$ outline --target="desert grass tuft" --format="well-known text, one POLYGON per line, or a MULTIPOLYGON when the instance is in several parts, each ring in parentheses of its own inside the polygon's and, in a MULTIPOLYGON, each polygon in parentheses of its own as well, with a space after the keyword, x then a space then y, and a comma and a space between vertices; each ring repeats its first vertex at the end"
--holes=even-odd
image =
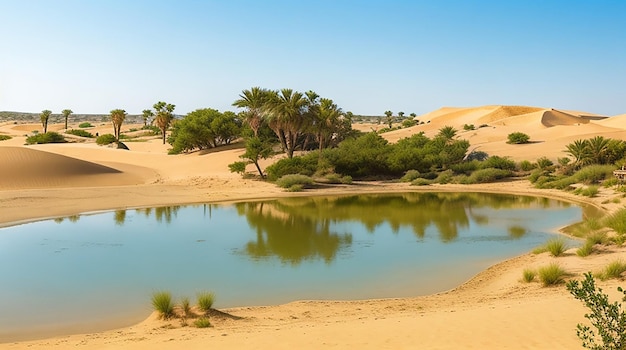
POLYGON ((604 220, 604 224, 609 227, 616 231, 618 234, 622 234, 626 233, 626 208, 623 208, 608 217, 604 220))
POLYGON ((626 271, 626 263, 621 260, 616 260, 607 265, 603 271, 598 275, 601 280, 613 279, 617 279, 621 278, 621 274, 626 271))
POLYGON ((212 308, 215 298, 215 297, 214 293, 210 292, 202 292, 197 294, 197 300, 198 308, 205 313, 209 312, 212 308))
POLYGON ((206 328, 211 327, 211 324, 209 318, 205 317, 201 317, 194 321, 194 325, 198 328, 206 328))
POLYGON ((566 274, 565 270, 562 269, 558 263, 552 263, 548 265, 538 269, 538 274, 543 286, 550 286, 559 284, 564 282, 564 278, 566 274))
POLYGON ((185 297, 181 299, 180 305, 180 309, 182 313, 182 317, 186 319, 187 318, 194 316, 191 306, 189 298, 185 297))
POLYGON ((563 255, 566 250, 567 250, 567 246, 563 238, 555 238, 548 241, 543 245, 533 250, 533 254, 539 254, 545 252, 549 252, 552 256, 557 257, 563 255))
POLYGON ((523 281, 527 283, 528 283, 532 282, 535 278, 537 273, 536 272, 535 270, 527 268, 528 269, 524 269, 523 274, 523 281))
POLYGON ((159 313, 159 317, 166 320, 174 316, 174 305, 173 305, 171 293, 166 291, 162 291, 153 293, 152 298, 152 304, 154 309, 159 313))
POLYGON ((588 240, 589 241, 586 241, 584 245, 583 245, 577 249, 576 254, 580 257, 584 257, 588 256, 593 253, 594 248, 594 243, 588 240))

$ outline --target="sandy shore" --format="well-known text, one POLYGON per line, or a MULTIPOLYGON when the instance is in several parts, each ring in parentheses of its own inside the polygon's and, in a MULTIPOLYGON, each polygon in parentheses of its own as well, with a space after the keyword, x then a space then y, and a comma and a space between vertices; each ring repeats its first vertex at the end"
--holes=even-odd
MULTIPOLYGON (((402 349, 426 348, 431 349, 521 349, 568 349, 581 347, 575 332, 576 323, 584 321, 585 308, 570 296, 564 286, 544 288, 537 283, 521 283, 524 268, 541 266, 555 260, 568 271, 578 276, 587 271, 597 271, 618 258, 626 259, 626 248, 609 247, 602 253, 579 259, 571 249, 565 257, 553 258, 545 254, 525 255, 497 264, 451 291, 423 297, 343 302, 317 301, 302 301, 277 306, 234 308, 222 311, 241 319, 214 316, 212 329, 180 328, 178 321, 166 322, 157 319, 154 314, 141 323, 131 327, 90 334, 79 334, 32 341, 1 343, 0 349, 66 349, 73 348, 108 349, 197 349, 209 347, 223 349, 315 349, 319 348, 402 349)), ((0 125, 0 132, 13 135, 13 140, 0 142, 0 161, 12 170, 0 173, 0 226, 92 211, 189 203, 233 201, 298 195, 371 192, 399 192, 420 190, 494 192, 544 196, 579 202, 584 198, 559 191, 536 190, 525 180, 490 184, 462 186, 458 185, 431 186, 421 189, 403 184, 366 183, 359 186, 342 186, 298 194, 287 193, 270 184, 242 178, 229 172, 227 166, 241 154, 241 149, 173 156, 167 156, 159 140, 129 144, 130 152, 101 147, 89 143, 54 145, 23 146, 23 132, 38 127, 7 124, 0 125), (33 173, 33 168, 48 161, 57 172, 33 173)), ((624 204, 609 201, 619 196, 603 189, 598 197, 583 200, 608 212, 622 208, 624 204)), ((478 118, 467 114, 480 112, 482 118, 497 110, 484 109, 454 117, 464 122, 478 118)), ((560 135, 553 127, 553 140, 564 142, 578 135, 568 130, 560 135)), ((615 298, 619 280, 598 283, 615 298)), ((503 146, 498 143, 490 144, 482 130, 473 138, 484 137, 481 147, 492 150, 503 146)), ((544 115, 539 121, 567 119, 569 115, 544 115)), ((527 160, 539 158, 544 152, 526 153, 527 160)), ((619 133, 624 131, 599 125, 598 130, 619 133)), ((536 122, 538 117, 526 117, 536 122)))

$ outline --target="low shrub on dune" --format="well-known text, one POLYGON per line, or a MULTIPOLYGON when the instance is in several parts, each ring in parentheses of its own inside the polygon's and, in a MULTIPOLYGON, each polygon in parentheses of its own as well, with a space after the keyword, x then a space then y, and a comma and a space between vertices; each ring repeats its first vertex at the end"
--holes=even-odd
POLYGON ((617 279, 621 278, 622 273, 626 271, 626 262, 621 260, 617 260, 612 262, 608 265, 605 268, 602 272, 598 274, 601 280, 613 279, 617 279))
POLYGON ((197 300, 198 308, 206 314, 207 313, 211 310, 215 299, 215 297, 214 293, 210 292, 202 292, 197 294, 197 300))
POLYGON ((152 298, 152 304, 154 309, 159 313, 159 317, 163 319, 169 319, 174 316, 174 306, 172 300, 171 292, 161 291, 153 293, 152 298))
POLYGON ((559 284, 564 282, 564 278, 567 272, 561 268, 559 264, 555 263, 552 263, 548 265, 538 269, 538 273, 540 280, 544 286, 550 286, 559 284))

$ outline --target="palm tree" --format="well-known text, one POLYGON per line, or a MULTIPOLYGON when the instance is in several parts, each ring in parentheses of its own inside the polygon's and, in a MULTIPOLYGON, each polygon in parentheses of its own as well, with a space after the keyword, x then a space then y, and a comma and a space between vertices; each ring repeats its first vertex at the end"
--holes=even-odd
POLYGON ((315 135, 319 144, 320 156, 324 147, 328 147, 330 139, 338 128, 342 113, 341 109, 330 99, 322 98, 320 101, 319 112, 315 121, 315 135))
POLYGON ((383 113, 386 115, 386 119, 385 119, 388 124, 388 125, 391 130, 392 126, 393 120, 392 114, 393 116, 393 112, 388 110, 383 113))
POLYGON ((126 111, 122 109, 115 109, 110 111, 110 117, 113 125, 114 131, 114 135, 117 141, 119 141, 121 126, 127 115, 126 111))
POLYGON ((588 145, 592 162, 595 164, 604 164, 607 153, 608 152, 609 140, 601 136, 596 136, 588 140, 588 145))
POLYGON ((147 126, 148 124, 148 120, 150 120, 150 118, 154 117, 154 112, 150 109, 144 109, 142 112, 142 117, 144 122, 144 126, 147 126))
POLYGON ((447 141, 449 141, 456 136, 457 131, 454 127, 450 126, 445 126, 440 129, 439 128, 439 132, 436 136, 444 138, 447 141))
POLYGON ((566 152, 570 154, 574 159, 574 165, 579 166, 587 164, 591 161, 591 154, 588 140, 583 140, 579 139, 571 143, 566 146, 566 152))
POLYGON ((52 113, 50 110, 43 110, 40 115, 40 119, 43 127, 43 133, 46 133, 47 131, 47 127, 49 118, 52 113))
POLYGON ((274 94, 268 101, 268 105, 270 113, 268 119, 268 124, 277 134, 283 144, 288 157, 292 159, 299 135, 302 135, 304 128, 307 124, 308 101, 301 92, 295 92, 291 89, 283 89, 279 92, 274 94))
POLYGON ((267 89, 263 89, 259 87, 253 87, 249 90, 243 90, 238 100, 234 101, 232 105, 239 108, 245 108, 245 122, 249 125, 253 132, 254 136, 258 136, 258 131, 261 126, 265 112, 267 108, 267 103, 269 96, 269 92, 267 89))
POLYGON ((163 144, 165 144, 166 140, 166 132, 170 125, 173 119, 173 112, 176 106, 172 104, 168 104, 165 102, 160 101, 152 105, 156 112, 155 115, 155 122, 162 132, 162 136, 163 144))
POLYGON ((64 117, 65 121, 65 129, 69 128, 68 127, 68 120, 69 116, 74 112, 70 109, 65 109, 61 112, 64 117))

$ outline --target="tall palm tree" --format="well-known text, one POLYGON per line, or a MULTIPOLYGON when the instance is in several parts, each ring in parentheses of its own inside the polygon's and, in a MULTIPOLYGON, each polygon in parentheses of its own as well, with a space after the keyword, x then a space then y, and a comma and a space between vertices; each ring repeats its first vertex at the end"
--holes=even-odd
POLYGON ((323 148, 328 147, 332 136, 339 127, 340 120, 342 116, 342 111, 331 99, 321 98, 320 103, 319 112, 315 121, 315 135, 319 144, 320 156, 323 148))
POLYGON ((47 131, 48 122, 49 118, 52 113, 50 110, 43 110, 40 115, 40 119, 43 127, 43 133, 46 133, 47 131))
POLYGON ((243 90, 239 96, 240 98, 233 102, 233 106, 246 109, 245 114, 245 122, 249 125, 253 132, 254 136, 258 136, 258 131, 261 126, 267 106, 267 102, 269 98, 269 92, 267 89, 263 89, 259 87, 253 87, 249 90, 243 90))
POLYGON ((110 117, 113 125, 115 138, 119 141, 121 126, 125 119, 127 115, 126 111, 122 109, 115 109, 110 111, 110 117))
POLYGON ((154 112, 150 109, 144 109, 142 112, 142 117, 144 122, 144 126, 147 126, 150 119, 150 118, 154 117, 154 112))
POLYGON ((165 144, 166 140, 166 132, 170 125, 173 119, 173 112, 175 108, 175 105, 166 103, 166 102, 159 101, 152 106, 156 110, 155 117, 155 121, 156 125, 160 128, 162 132, 162 136, 163 144, 165 144))
POLYGON ((293 91, 292 89, 282 89, 271 98, 268 103, 270 113, 269 124, 274 126, 275 131, 278 130, 278 136, 284 144, 288 157, 292 158, 297 144, 298 138, 303 132, 303 128, 307 125, 308 119, 307 111, 308 102, 302 93, 293 91))
POLYGON ((579 139, 571 143, 566 146, 566 152, 571 155, 574 159, 574 165, 577 166, 585 165, 591 162, 591 154, 589 146, 588 140, 583 140, 579 139))
POLYGON ((69 116, 74 112, 70 109, 65 109, 61 112, 64 117, 65 121, 65 129, 69 128, 68 127, 68 120, 69 116))

